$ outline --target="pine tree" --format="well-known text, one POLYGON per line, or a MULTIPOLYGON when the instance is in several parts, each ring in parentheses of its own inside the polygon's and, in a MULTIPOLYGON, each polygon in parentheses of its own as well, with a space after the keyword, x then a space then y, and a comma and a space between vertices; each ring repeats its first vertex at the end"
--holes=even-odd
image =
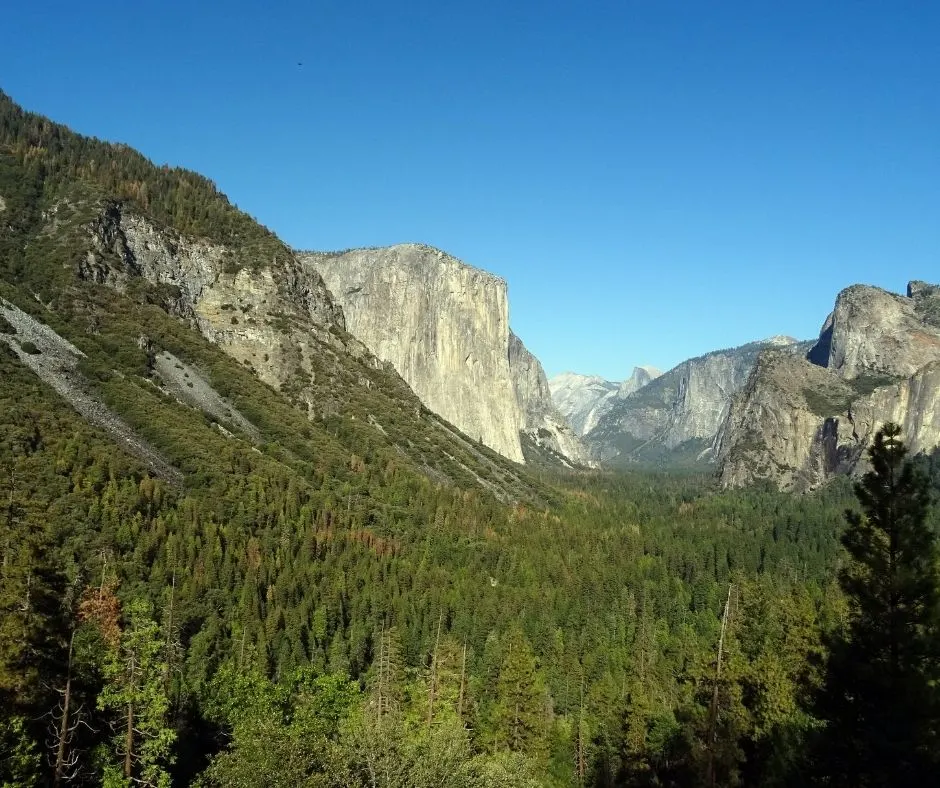
POLYGON ((172 761, 172 749, 177 734, 166 724, 170 703, 165 691, 165 638, 152 618, 151 607, 145 602, 136 599, 128 607, 128 625, 121 634, 119 647, 110 650, 104 667, 105 685, 97 699, 100 710, 113 711, 118 719, 115 749, 122 759, 121 771, 125 780, 150 788, 165 788, 170 784, 166 768, 172 761))
POLYGON ((545 703, 546 692, 543 679, 530 645, 522 630, 515 626, 508 634, 503 661, 495 689, 495 702, 490 714, 490 723, 495 752, 504 749, 535 757, 545 755, 547 733, 545 703))
POLYGON ((66 580, 54 565, 49 535, 36 516, 28 512, 17 489, 14 474, 11 470, 9 485, 0 518, 0 703, 10 707, 27 708, 37 703, 41 706, 40 696, 47 694, 41 685, 60 671, 64 648, 62 633, 66 626, 65 604, 66 580))
POLYGON ((818 696, 817 712, 827 724, 818 746, 816 766, 827 784, 859 786, 932 784, 935 778, 937 725, 939 721, 935 683, 940 673, 937 615, 940 598, 938 591, 936 538, 926 524, 930 498, 927 479, 907 461, 898 426, 889 423, 877 434, 869 453, 872 469, 855 488, 863 513, 846 512, 848 527, 842 540, 850 558, 839 579, 851 605, 847 629, 833 638, 824 687, 818 696))

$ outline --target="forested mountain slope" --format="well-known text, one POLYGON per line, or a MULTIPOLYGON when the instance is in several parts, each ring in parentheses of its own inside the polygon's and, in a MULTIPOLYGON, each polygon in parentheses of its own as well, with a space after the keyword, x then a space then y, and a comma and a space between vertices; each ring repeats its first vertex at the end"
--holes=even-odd
MULTIPOLYGON (((57 330, 86 354, 85 370, 100 363, 125 377, 150 379, 156 356, 165 349, 203 367, 218 389, 225 390, 240 379, 251 379, 256 409, 272 397, 269 387, 276 388, 287 402, 301 407, 328 434, 330 419, 362 422, 349 428, 362 434, 356 445, 383 444, 395 448, 395 456, 449 479, 472 479, 496 487, 504 497, 526 496, 513 467, 428 412, 394 372, 388 371, 345 331, 343 318, 316 272, 304 269, 280 240, 228 203, 209 181, 190 172, 155 167, 134 151, 81 137, 40 117, 26 114, 4 97, 0 101, 0 193, 3 197, 2 273, 8 299, 57 330), (211 373, 220 355, 188 328, 193 329, 255 374, 211 373)), ((92 381, 107 374, 91 374, 92 381)))

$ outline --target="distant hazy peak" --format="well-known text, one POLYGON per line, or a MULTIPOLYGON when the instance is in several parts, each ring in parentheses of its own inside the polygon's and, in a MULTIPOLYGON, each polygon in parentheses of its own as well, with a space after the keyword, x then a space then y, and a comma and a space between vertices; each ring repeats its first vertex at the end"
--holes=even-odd
POLYGON ((629 378, 619 384, 617 397, 624 398, 637 391, 663 374, 659 369, 648 365, 644 366, 635 366, 629 378))
POLYGON ((637 370, 641 370, 646 373, 652 378, 658 377, 662 374, 662 370, 656 367, 649 365, 639 365, 634 368, 634 375, 637 370))
POLYGON ((659 370, 647 365, 635 367, 631 376, 622 382, 609 381, 599 376, 567 372, 555 376, 549 382, 549 387, 556 406, 569 422, 577 434, 584 435, 596 426, 600 419, 610 408, 614 402, 638 390, 661 374, 659 370))
POLYGON ((560 389, 571 386, 594 385, 605 385, 615 389, 618 383, 609 381, 597 375, 588 375, 567 371, 558 374, 549 379, 549 385, 552 390, 560 389))

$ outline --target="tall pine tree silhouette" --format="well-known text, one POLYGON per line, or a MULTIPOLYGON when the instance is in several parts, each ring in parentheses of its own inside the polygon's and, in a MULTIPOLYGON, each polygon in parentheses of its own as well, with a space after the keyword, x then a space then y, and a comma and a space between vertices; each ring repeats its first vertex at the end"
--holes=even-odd
POLYGON ((855 488, 863 513, 847 511, 848 528, 841 539, 850 557, 839 578, 851 606, 846 627, 832 638, 825 683, 817 698, 817 714, 827 723, 814 753, 819 783, 836 786, 934 785, 938 760, 935 746, 938 723, 936 679, 940 676, 940 654, 937 623, 938 593, 936 540, 927 523, 931 492, 926 478, 908 461, 898 425, 887 424, 877 435, 869 452, 872 468, 855 488))

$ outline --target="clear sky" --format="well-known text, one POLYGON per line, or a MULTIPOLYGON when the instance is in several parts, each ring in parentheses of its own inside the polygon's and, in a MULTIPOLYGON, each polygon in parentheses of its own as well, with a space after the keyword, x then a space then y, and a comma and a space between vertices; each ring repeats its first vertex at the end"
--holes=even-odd
POLYGON ((183 165, 208 175, 237 203, 297 248, 332 249, 420 240, 504 277, 509 282, 512 325, 551 375, 569 369, 619 380, 641 362, 667 368, 687 357, 775 334, 814 336, 840 288, 859 281, 901 291, 910 277, 940 281, 940 3, 879 0, 727 0, 548 0, 256 2, 145 1, 110 4, 36 1, 4 4, 0 87, 22 105, 88 134, 133 145, 156 162, 183 165))

